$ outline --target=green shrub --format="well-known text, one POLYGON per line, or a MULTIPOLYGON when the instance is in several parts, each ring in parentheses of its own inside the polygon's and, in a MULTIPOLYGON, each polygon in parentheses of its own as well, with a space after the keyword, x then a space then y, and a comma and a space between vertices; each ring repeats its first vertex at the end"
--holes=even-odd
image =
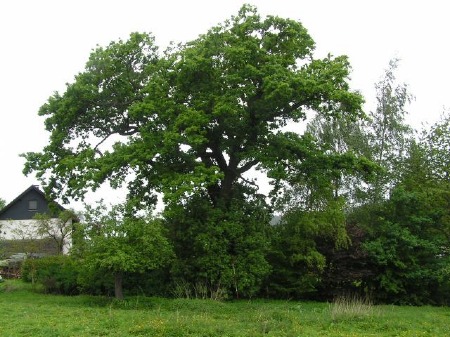
POLYGON ((113 296, 114 294, 114 278, 112 274, 106 273, 102 270, 94 268, 84 265, 80 265, 78 279, 79 289, 83 294, 113 296))
POLYGON ((79 267, 77 261, 70 257, 61 255, 59 256, 51 256, 38 259, 27 259, 22 266, 22 279, 26 282, 31 282, 41 284, 45 292, 59 294, 71 295, 79 293, 78 281, 79 267))

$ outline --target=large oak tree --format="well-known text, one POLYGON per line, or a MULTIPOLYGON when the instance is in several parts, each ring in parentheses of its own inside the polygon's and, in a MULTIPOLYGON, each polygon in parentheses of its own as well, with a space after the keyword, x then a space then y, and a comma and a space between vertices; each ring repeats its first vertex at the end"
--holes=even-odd
POLYGON ((269 224, 270 212, 250 173, 257 170, 273 179, 275 191, 301 176, 333 170, 355 162, 328 152, 309 135, 286 131, 286 124, 301 126, 307 117, 316 113, 335 118, 358 118, 361 114, 362 96, 348 88, 350 64, 345 56, 314 58, 314 42, 302 24, 296 21, 272 16, 261 18, 254 7, 245 5, 235 16, 188 43, 173 46, 159 53, 151 35, 135 33, 126 41, 113 42, 105 48, 99 47, 92 52, 84 72, 79 73, 63 94, 55 93, 40 110, 39 114, 46 117, 45 125, 50 134, 50 143, 39 153, 26 153, 25 173, 36 172, 46 185, 47 192, 58 196, 80 198, 87 191, 108 182, 114 187, 125 185, 129 192, 129 198, 148 206, 155 202, 157 193, 162 193, 167 207, 165 216, 177 258, 174 268, 174 275, 195 284, 199 282, 208 285, 212 294, 224 289, 236 297, 255 295, 270 270, 266 257, 268 246, 265 230, 269 224))
POLYGON ((210 30, 196 40, 159 52, 151 35, 135 33, 126 41, 113 42, 105 48, 99 47, 93 51, 84 71, 76 76, 63 94, 56 93, 41 107, 39 114, 46 117, 45 124, 50 134, 49 144, 40 153, 27 153, 24 172, 28 174, 34 171, 47 187, 47 191, 64 197, 82 197, 87 190, 98 188, 104 182, 109 181, 114 187, 126 184, 131 196, 148 203, 154 201, 155 192, 163 193, 167 202, 179 202, 198 192, 206 193, 213 207, 228 208, 238 185, 251 185, 252 181, 244 177, 244 173, 256 168, 279 180, 283 179, 292 166, 306 164, 315 145, 310 139, 282 129, 287 123, 304 121, 308 114, 316 112, 337 117, 344 114, 358 116, 361 112, 362 97, 348 88, 349 63, 345 56, 317 59, 313 58, 314 42, 300 22, 271 16, 262 19, 253 6, 243 6, 237 15, 210 30))

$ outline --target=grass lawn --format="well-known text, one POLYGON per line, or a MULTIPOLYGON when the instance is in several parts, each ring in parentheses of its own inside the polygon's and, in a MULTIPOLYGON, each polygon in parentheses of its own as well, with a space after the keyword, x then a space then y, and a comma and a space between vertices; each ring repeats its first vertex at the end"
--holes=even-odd
POLYGON ((67 297, 42 294, 32 291, 30 285, 17 281, 7 281, 0 284, 0 333, 1 337, 14 336, 158 336, 200 336, 204 337, 221 336, 309 336, 428 336, 439 337, 450 336, 450 307, 418 307, 370 306, 351 311, 325 303, 257 300, 247 301, 220 302, 208 300, 168 299, 140 297, 129 298, 122 302, 102 297, 84 296, 67 297))

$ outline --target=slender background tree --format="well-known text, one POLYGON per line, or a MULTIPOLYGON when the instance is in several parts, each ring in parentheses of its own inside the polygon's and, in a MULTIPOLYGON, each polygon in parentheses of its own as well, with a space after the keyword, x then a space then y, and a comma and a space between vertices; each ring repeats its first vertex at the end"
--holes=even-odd
POLYGON ((371 147, 372 159, 383 168, 385 172, 378 175, 376 180, 372 187, 371 194, 372 198, 376 201, 382 200, 387 197, 388 190, 399 180, 398 174, 403 163, 412 134, 412 130, 410 126, 406 124, 405 119, 407 112, 407 106, 414 97, 409 93, 407 84, 397 82, 395 73, 399 63, 399 59, 394 59, 390 61, 382 79, 375 84, 377 96, 377 108, 369 114, 371 119, 369 126, 368 133, 371 147))

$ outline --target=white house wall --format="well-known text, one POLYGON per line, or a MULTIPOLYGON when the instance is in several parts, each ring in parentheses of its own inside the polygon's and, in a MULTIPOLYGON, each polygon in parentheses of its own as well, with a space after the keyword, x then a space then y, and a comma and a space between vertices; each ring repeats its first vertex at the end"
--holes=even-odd
MULTIPOLYGON (((27 220, 0 220, 0 239, 9 240, 20 240, 41 239, 48 238, 48 235, 40 235, 37 233, 38 221, 40 220, 31 219, 27 220)), ((69 235, 65 240, 63 248, 63 254, 67 254, 72 246, 72 239, 69 235)), ((55 224, 55 229, 57 228, 57 224, 60 219, 50 219, 51 223, 55 224)))

